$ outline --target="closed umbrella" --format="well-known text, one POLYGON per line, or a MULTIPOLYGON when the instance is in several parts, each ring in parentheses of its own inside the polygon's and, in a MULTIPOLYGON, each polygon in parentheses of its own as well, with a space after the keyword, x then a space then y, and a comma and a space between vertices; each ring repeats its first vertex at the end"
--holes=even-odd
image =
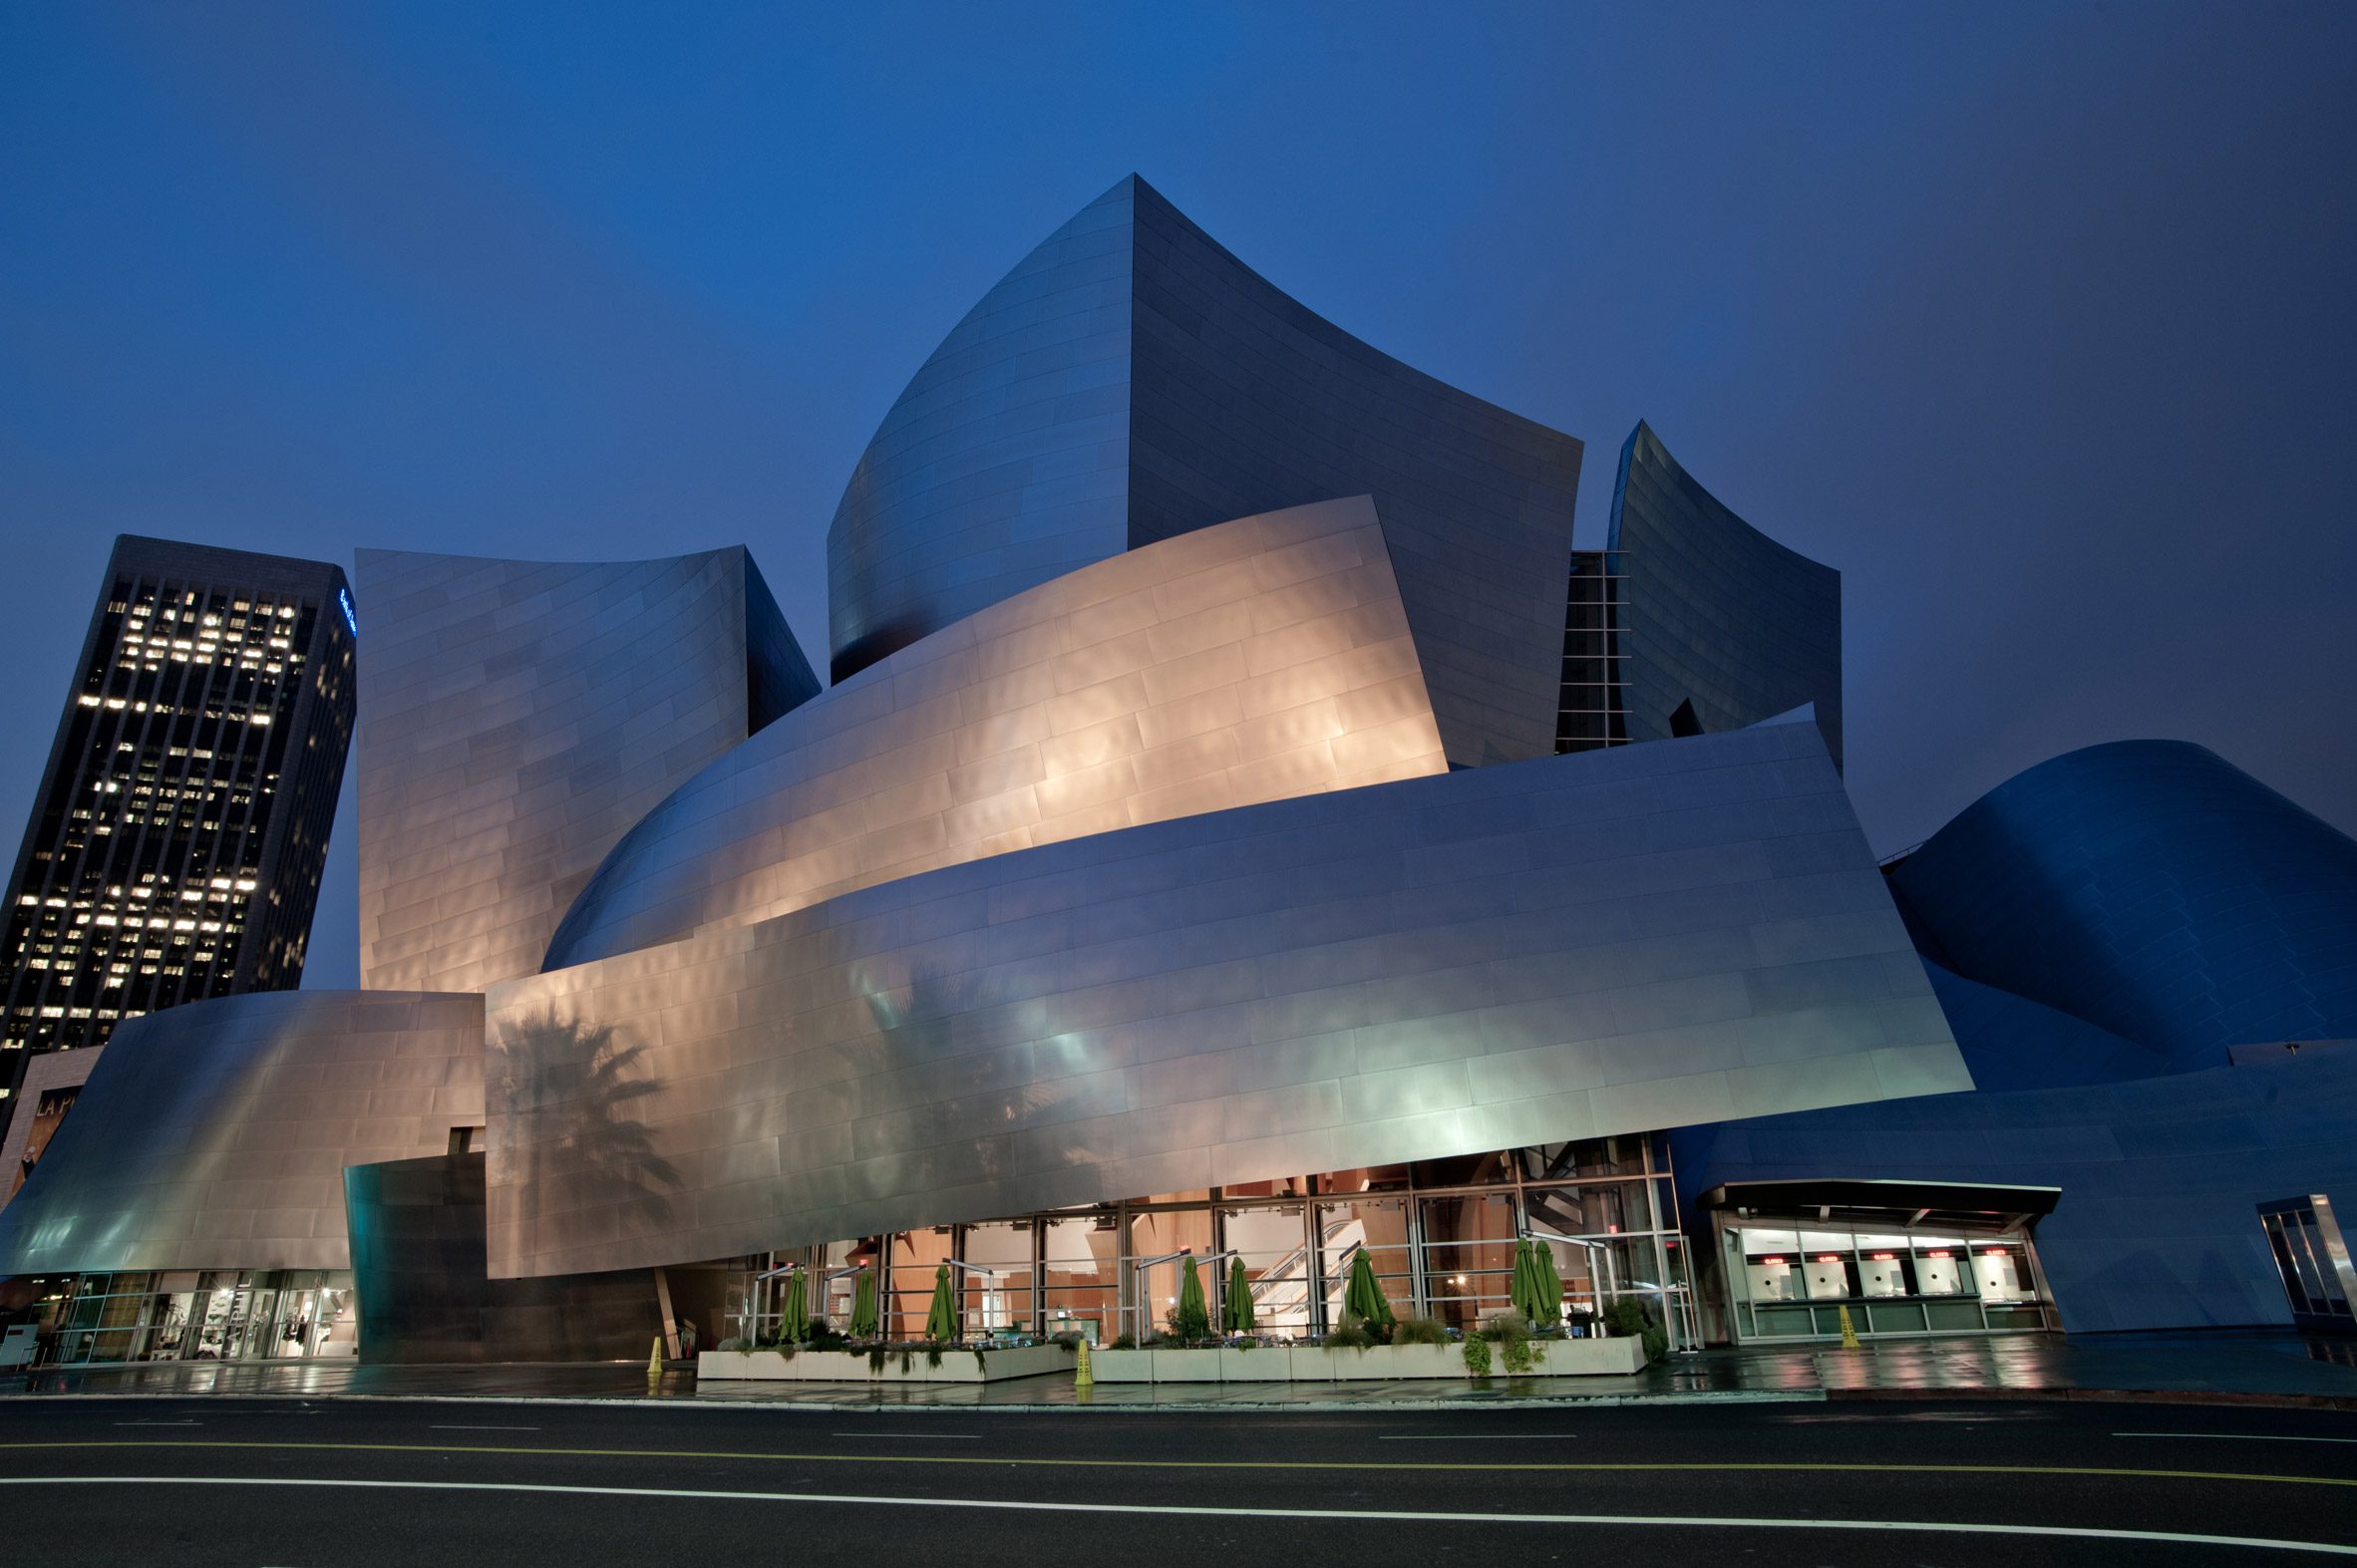
POLYGON ((781 1314, 780 1335, 784 1341, 798 1344, 808 1340, 811 1332, 807 1308, 806 1271, 798 1271, 790 1276, 781 1314))
POLYGON ((943 1264, 937 1267, 935 1287, 927 1317, 924 1336, 927 1341, 943 1344, 952 1341, 957 1337, 958 1319, 953 1305, 948 1266, 943 1264))
POLYGON ((1366 1249, 1362 1247, 1356 1251, 1346 1289, 1344 1303, 1345 1311, 1359 1318, 1371 1327, 1392 1325, 1395 1321, 1395 1314, 1375 1275, 1366 1249))
POLYGON ((1533 1245, 1527 1238, 1516 1241, 1510 1290, 1512 1306, 1527 1320, 1534 1322, 1538 1319, 1537 1299, 1538 1283, 1532 1256, 1533 1245))
POLYGON ((1222 1328, 1229 1333, 1248 1334, 1255 1331, 1254 1304, 1244 1260, 1240 1256, 1232 1260, 1222 1315, 1222 1328))
POLYGON ((1540 1290, 1541 1321, 1550 1326, 1559 1325, 1562 1317, 1561 1309, 1563 1285, 1553 1259, 1552 1246, 1542 1241, 1533 1241, 1532 1246, 1540 1290))
POLYGON ((1209 1328, 1207 1308, 1196 1261, 1190 1254, 1182 1257, 1180 1264, 1180 1280, 1174 1327, 1178 1337, 1182 1341, 1201 1339, 1208 1335, 1209 1328))
POLYGON ((863 1268, 856 1274, 853 1305, 849 1325, 849 1334, 854 1338, 872 1338, 878 1335, 878 1316, 874 1276, 871 1270, 863 1268))

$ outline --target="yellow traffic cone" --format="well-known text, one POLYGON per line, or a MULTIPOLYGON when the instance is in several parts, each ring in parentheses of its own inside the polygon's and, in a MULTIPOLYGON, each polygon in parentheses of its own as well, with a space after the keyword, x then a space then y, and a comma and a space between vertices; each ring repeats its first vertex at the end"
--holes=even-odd
POLYGON ((1085 1337, 1077 1342, 1077 1355, 1075 1387, 1080 1390, 1087 1390, 1093 1386, 1090 1345, 1085 1337))
POLYGON ((663 1340, 660 1334, 654 1337, 647 1372, 649 1392, 654 1392, 660 1381, 663 1370, 663 1340))
POLYGON ((1839 1308, 1839 1319, 1841 1334, 1842 1348, 1846 1350, 1857 1350, 1862 1348, 1854 1327, 1848 1307, 1845 1305, 1839 1308))

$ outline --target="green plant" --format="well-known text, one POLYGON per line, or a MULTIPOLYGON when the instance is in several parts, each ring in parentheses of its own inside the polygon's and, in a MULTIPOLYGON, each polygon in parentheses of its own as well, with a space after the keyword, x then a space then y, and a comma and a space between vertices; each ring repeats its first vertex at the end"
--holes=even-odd
POLYGON ((1128 1351, 1137 1349, 1138 1345, 1134 1335, 1125 1332, 1116 1339, 1108 1349, 1118 1351, 1128 1351))
POLYGON ((729 1338, 721 1341, 714 1349, 724 1352, 743 1352, 754 1348, 748 1340, 741 1338, 729 1338))
POLYGON ((1402 1317, 1395 1326, 1391 1342, 1396 1345, 1445 1345, 1448 1341, 1448 1333, 1445 1325, 1437 1318, 1429 1316, 1402 1317))
POLYGON ((929 1370, 936 1370, 941 1366, 942 1358, 942 1346, 938 1343, 930 1343, 925 1347, 926 1363, 929 1370))
POLYGON ((913 1363, 912 1348, 904 1346, 899 1349, 899 1370, 904 1377, 912 1372, 913 1363))
POLYGON ((973 1352, 979 1374, 987 1377, 987 1364, 984 1351, 977 1347, 973 1352))
POLYGON ((1462 1345, 1462 1354, 1469 1373, 1472 1377, 1485 1379, 1491 1376, 1493 1368, 1493 1359, 1490 1342, 1478 1333, 1467 1336, 1462 1345))
POLYGON ((1084 1336, 1077 1333, 1064 1333, 1054 1336, 1051 1342, 1061 1347, 1069 1353, 1075 1353, 1084 1340, 1084 1336))
POLYGON ((885 1365, 886 1352, 883 1346, 877 1345, 870 1348, 867 1354, 868 1366, 871 1374, 879 1374, 885 1365))
POLYGON ((1240 1353, 1247 1353, 1257 1348, 1257 1340, 1247 1336, 1241 1338, 1234 1344, 1233 1348, 1240 1353))
POLYGON ((1639 1336, 1647 1362, 1659 1360, 1667 1353, 1667 1332, 1652 1320, 1641 1301, 1625 1296, 1613 1301, 1605 1310, 1604 1321, 1612 1334, 1619 1337, 1639 1336))
POLYGON ((1363 1319, 1346 1310, 1337 1326, 1328 1332, 1323 1343, 1329 1349, 1349 1348, 1363 1351, 1374 1347, 1378 1341, 1363 1319))
POLYGON ((1538 1360, 1538 1353, 1534 1350, 1529 1322, 1518 1311, 1496 1314, 1485 1323, 1482 1337, 1499 1345, 1501 1362, 1510 1376, 1526 1375, 1538 1360))

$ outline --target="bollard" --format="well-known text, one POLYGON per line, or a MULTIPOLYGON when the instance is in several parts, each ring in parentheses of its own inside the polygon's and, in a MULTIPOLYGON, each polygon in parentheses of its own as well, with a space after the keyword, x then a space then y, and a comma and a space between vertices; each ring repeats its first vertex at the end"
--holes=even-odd
POLYGON ((1857 1350, 1862 1348, 1853 1326, 1849 1308, 1845 1305, 1839 1309, 1839 1318, 1842 1348, 1846 1350, 1857 1350))
POLYGON ((1084 1337, 1079 1340, 1076 1347, 1077 1355, 1075 1385, 1076 1389, 1085 1390, 1093 1387, 1093 1380, 1089 1341, 1084 1337))

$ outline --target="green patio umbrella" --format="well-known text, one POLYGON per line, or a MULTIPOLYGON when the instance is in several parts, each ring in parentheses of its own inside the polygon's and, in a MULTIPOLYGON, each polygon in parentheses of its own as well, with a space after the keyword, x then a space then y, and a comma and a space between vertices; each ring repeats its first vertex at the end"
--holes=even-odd
POLYGON ((1240 1256, 1232 1260, 1222 1312, 1222 1327, 1227 1333, 1248 1334, 1255 1331, 1254 1304, 1244 1260, 1240 1256))
POLYGON ((789 1277, 780 1320, 780 1338, 786 1342, 798 1344, 808 1340, 811 1330, 807 1307, 806 1271, 798 1270, 789 1277))
POLYGON ((1180 1259, 1180 1280, 1174 1325, 1177 1336, 1181 1342, 1207 1338, 1209 1330, 1208 1312, 1196 1261, 1189 1253, 1180 1259))
POLYGON ((1367 1250, 1362 1245, 1355 1253, 1345 1293, 1344 1306, 1346 1313, 1358 1317, 1371 1328, 1392 1325, 1395 1321, 1395 1314, 1374 1273, 1367 1250))
POLYGON ((1554 1262, 1551 1246, 1545 1242, 1533 1240, 1532 1244, 1533 1258, 1538 1279, 1541 1310, 1539 1321, 1549 1326, 1560 1325, 1562 1318, 1562 1282, 1554 1262))
POLYGON ((870 1269, 862 1268, 856 1274, 853 1303, 848 1330, 852 1338, 872 1338, 878 1335, 878 1317, 874 1275, 870 1269))
POLYGON ((1534 1324, 1538 1319, 1537 1301, 1539 1286, 1532 1254, 1533 1244, 1527 1239, 1518 1239, 1515 1246, 1510 1290, 1510 1299, 1514 1309, 1534 1324))
POLYGON ((953 1303, 949 1269, 945 1263, 937 1267, 935 1286, 925 1326, 924 1337, 929 1342, 946 1343, 957 1339, 958 1319, 953 1303))

